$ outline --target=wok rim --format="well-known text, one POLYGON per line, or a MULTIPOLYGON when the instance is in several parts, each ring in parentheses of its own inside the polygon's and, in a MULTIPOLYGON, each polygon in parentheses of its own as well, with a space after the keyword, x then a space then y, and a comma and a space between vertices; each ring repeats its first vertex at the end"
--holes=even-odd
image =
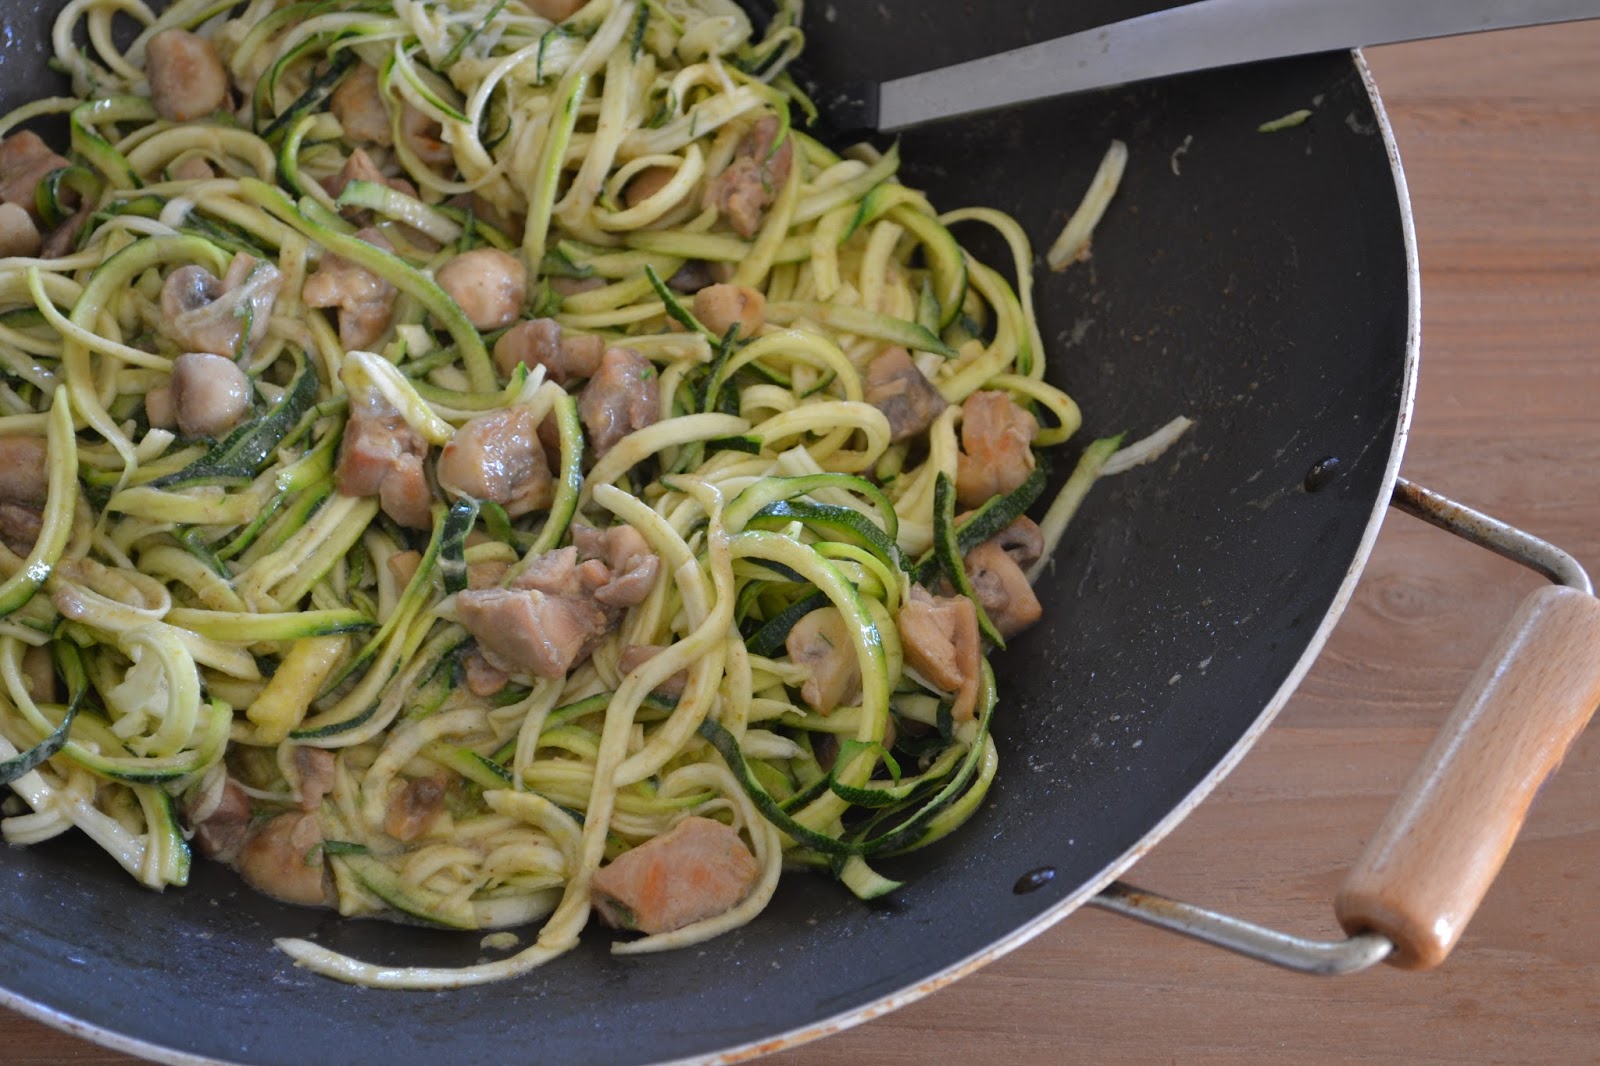
MULTIPOLYGON (((787 1032, 716 1052, 672 1060, 660 1066, 710 1066, 742 1062, 807 1044, 880 1017, 934 993, 1023 946, 1073 913, 1134 865, 1173 830, 1235 769, 1286 705, 1323 648, 1350 601, 1381 530, 1408 441, 1417 388, 1421 333, 1421 279, 1412 203, 1396 139, 1378 87, 1361 48, 1348 53, 1369 99, 1389 163, 1400 217, 1406 281, 1406 342, 1398 409, 1390 451, 1361 541, 1322 619, 1296 663, 1251 725, 1203 779, 1133 846, 1054 905, 990 945, 905 988, 871 1002, 787 1032)), ((83 1020, 0 986, 0 1007, 107 1049, 174 1066, 248 1066, 239 1061, 201 1056, 144 1041, 83 1020)))

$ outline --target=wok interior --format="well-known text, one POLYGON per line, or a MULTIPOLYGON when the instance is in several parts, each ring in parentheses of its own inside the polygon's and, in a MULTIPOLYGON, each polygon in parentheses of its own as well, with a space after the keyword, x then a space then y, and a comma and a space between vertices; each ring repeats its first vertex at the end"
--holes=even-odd
MULTIPOLYGON (((1182 413, 1198 425, 1157 463, 1096 486, 1040 591, 1047 617, 998 658, 1000 777, 985 807, 954 839, 884 868, 910 882, 888 901, 868 906, 824 879, 794 874, 754 925, 680 953, 613 960, 599 931, 578 951, 519 981, 447 993, 376 993, 296 972, 270 945, 274 936, 310 936, 343 951, 390 963, 464 965, 482 955, 477 936, 356 922, 266 901, 216 865, 198 862, 189 888, 158 895, 137 888, 99 851, 75 838, 0 854, 0 984, 23 999, 155 1046, 248 1063, 537 1061, 616 1063, 708 1053, 807 1027, 922 981, 1038 919, 1128 851, 1200 783, 1261 715, 1324 619, 1373 514, 1404 402, 1407 303, 1402 221, 1385 147, 1359 74, 1348 56, 1332 55, 1172 80, 917 130, 904 137, 905 181, 927 189, 938 206, 994 205, 1017 216, 1041 252, 1059 230, 1113 136, 1130 145, 1129 171, 1086 262, 1040 280, 1035 293, 1052 376, 1083 405, 1086 428, 1055 462, 1060 472, 1089 438, 1124 431, 1137 438, 1182 413), (1259 124, 1303 107, 1314 111, 1304 126, 1261 135, 1259 124), (1310 466, 1338 457, 1335 478, 1315 494, 1302 488, 1310 466), (1036 892, 1012 892, 1019 875, 1045 865, 1058 874, 1036 892)), ((811 3, 809 71, 821 81, 911 73, 1162 6, 1120 3, 971 5, 961 0, 897 0, 861 5, 811 3)), ((0 94, 7 109, 42 93, 50 4, 12 15, 23 42, 0 55, 0 94)), ((971 226, 959 234, 997 267, 1010 264, 1005 249, 971 226)))

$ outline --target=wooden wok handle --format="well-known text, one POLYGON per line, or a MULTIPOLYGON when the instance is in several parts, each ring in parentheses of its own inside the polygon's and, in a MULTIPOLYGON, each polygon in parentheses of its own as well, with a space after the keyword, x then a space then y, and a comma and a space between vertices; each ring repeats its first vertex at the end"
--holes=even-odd
POLYGON ((1336 916, 1347 933, 1382 932, 1395 946, 1387 961, 1402 968, 1423 969, 1438 965, 1452 949, 1497 874, 1539 790, 1600 704, 1600 601, 1573 588, 1545 587, 1527 598, 1484 663, 1342 887, 1335 901, 1336 916))

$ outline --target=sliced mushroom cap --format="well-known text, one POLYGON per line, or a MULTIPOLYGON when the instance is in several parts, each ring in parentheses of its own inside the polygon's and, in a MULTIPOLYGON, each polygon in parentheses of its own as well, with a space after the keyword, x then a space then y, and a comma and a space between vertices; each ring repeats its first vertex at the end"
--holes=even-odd
POLYGON ((25 435, 0 437, 0 500, 26 504, 41 504, 46 500, 48 489, 48 443, 44 437, 25 435))
POLYGON ((759 332, 764 325, 765 298, 762 293, 746 286, 728 283, 721 283, 704 287, 697 292, 693 301, 694 317, 711 332, 720 337, 725 337, 733 327, 738 326, 737 336, 749 339, 759 332))
POLYGON ((180 431, 187 437, 221 437, 241 422, 250 409, 251 387, 249 379, 233 361, 214 354, 199 352, 180 355, 173 363, 170 390, 173 412, 180 431))
POLYGON ((191 265, 174 270, 164 282, 161 294, 161 331, 188 351, 210 353, 236 359, 250 353, 266 334, 272 310, 283 283, 282 275, 273 264, 239 252, 232 261, 224 279, 218 279, 203 268, 191 265))
POLYGON ((326 795, 332 791, 335 783, 336 757, 330 750, 303 745, 295 745, 293 753, 293 764, 298 780, 299 807, 304 811, 313 811, 317 809, 326 795))
POLYGON ((898 442, 925 432, 947 405, 942 395, 921 372, 904 347, 890 347, 870 364, 864 385, 864 399, 883 412, 890 425, 892 441, 898 442))
POLYGON ((404 843, 410 843, 424 836, 432 827, 443 811, 448 782, 443 774, 404 781, 392 794, 386 808, 383 830, 390 836, 404 843))
POLYGON ((1011 637, 1037 622, 1042 615, 1042 607, 1017 559, 1007 551, 998 536, 977 546, 965 556, 965 566, 974 591, 991 622, 1002 637, 1011 637))
POLYGON ((227 74, 217 50, 210 40, 181 28, 168 28, 153 35, 146 44, 147 71, 154 107, 161 117, 174 122, 188 122, 205 117, 225 107, 228 102, 229 83, 227 74))

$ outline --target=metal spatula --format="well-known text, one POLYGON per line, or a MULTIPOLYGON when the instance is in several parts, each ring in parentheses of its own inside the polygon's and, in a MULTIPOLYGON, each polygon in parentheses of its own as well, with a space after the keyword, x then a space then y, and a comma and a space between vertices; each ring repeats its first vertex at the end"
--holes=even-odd
POLYGON ((1371 45, 1600 17, 1600 0, 1203 0, 949 67, 880 83, 859 83, 822 93, 816 102, 834 129, 892 131, 938 120, 1086 90, 1255 61, 1371 45))

